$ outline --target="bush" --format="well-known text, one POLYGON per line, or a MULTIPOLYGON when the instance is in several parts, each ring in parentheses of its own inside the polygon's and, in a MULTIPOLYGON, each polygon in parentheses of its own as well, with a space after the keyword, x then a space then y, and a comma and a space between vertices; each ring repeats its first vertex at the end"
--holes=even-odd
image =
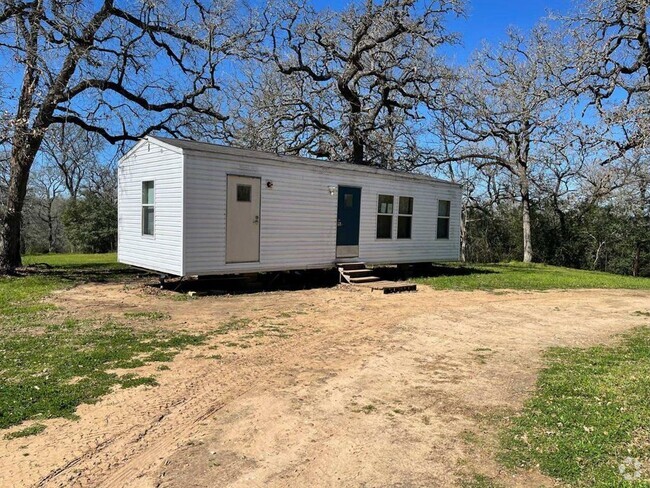
POLYGON ((63 214, 63 221, 67 237, 76 252, 84 252, 101 253, 110 252, 116 250, 117 232, 117 206, 115 202, 96 194, 88 193, 82 199, 70 201, 63 214))

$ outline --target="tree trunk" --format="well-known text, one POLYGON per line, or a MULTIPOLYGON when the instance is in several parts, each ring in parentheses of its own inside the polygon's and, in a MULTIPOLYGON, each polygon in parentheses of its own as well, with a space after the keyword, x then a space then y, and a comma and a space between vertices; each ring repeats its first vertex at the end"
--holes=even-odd
POLYGON ((530 202, 530 195, 527 182, 522 184, 522 189, 521 193, 522 203, 523 250, 523 262, 528 263, 532 262, 533 254, 532 240, 530 202))
POLYGON ((353 134, 353 147, 352 160, 354 164, 363 165, 367 164, 364 158, 364 145, 360 138, 353 134))
POLYGON ((364 142, 359 126, 360 106, 352 105, 351 111, 352 115, 350 122, 349 134, 352 144, 351 162, 354 164, 363 165, 368 164, 365 160, 364 142))
POLYGON ((640 242, 639 244, 638 241, 635 247, 635 251, 633 261, 632 274, 634 277, 638 277, 640 273, 641 250, 640 242))
POLYGON ((466 254, 468 237, 467 234, 467 224, 468 212, 467 208, 463 208, 462 210, 460 232, 461 243, 460 246, 460 262, 466 262, 467 258, 466 254))
POLYGON ((25 200, 30 170, 36 154, 40 139, 35 137, 22 137, 18 136, 14 138, 10 162, 10 179, 7 191, 6 212, 1 224, 0 237, 0 273, 13 273, 22 263, 20 249, 22 212, 25 200))
POLYGON ((54 222, 54 216, 53 218, 52 208, 53 202, 49 202, 48 211, 48 222, 47 220, 48 228, 48 253, 54 253, 56 249, 54 222))

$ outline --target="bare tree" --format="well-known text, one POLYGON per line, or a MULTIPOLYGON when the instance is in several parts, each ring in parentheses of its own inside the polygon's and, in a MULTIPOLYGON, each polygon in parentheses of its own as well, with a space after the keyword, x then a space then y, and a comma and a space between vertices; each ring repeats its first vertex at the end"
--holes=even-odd
POLYGON ((116 205, 117 205, 117 188, 118 184, 117 177, 117 162, 114 160, 102 163, 96 162, 88 168, 87 175, 83 188, 84 192, 96 195, 116 205))
POLYGON ((69 196, 72 200, 76 200, 91 166, 98 163, 104 140, 96 133, 86 131, 75 125, 68 125, 60 124, 50 128, 43 140, 40 153, 48 166, 58 168, 62 181, 69 196))
POLYGON ((650 142, 650 71, 650 35, 648 28, 650 17, 650 2, 646 0, 590 0, 585 2, 571 15, 565 18, 567 31, 573 33, 573 60, 565 78, 577 93, 587 93, 601 115, 610 126, 615 127, 614 135, 610 140, 614 149, 609 157, 605 158, 602 164, 607 164, 618 158, 625 157, 628 151, 648 146, 650 142))
POLYGON ((49 129, 58 124, 75 125, 86 131, 99 134, 110 143, 132 140, 157 130, 163 130, 173 134, 183 134, 184 114, 194 112, 208 115, 217 121, 226 119, 214 102, 219 89, 218 70, 224 60, 242 51, 255 36, 253 24, 228 3, 192 1, 174 2, 121 2, 117 0, 94 2, 75 0, 60 2, 5 0, 0 7, 0 55, 14 64, 1 72, 10 80, 20 80, 10 112, 3 125, 9 129, 11 174, 6 199, 7 204, 0 232, 0 270, 10 271, 21 264, 20 247, 21 215, 32 165, 49 129))
POLYGON ((561 57, 553 38, 543 26, 533 31, 529 40, 516 31, 510 31, 508 41, 494 51, 487 47, 478 53, 472 63, 454 86, 449 86, 449 94, 445 110, 438 114, 435 132, 442 128, 458 141, 453 151, 435 155, 426 162, 444 163, 468 160, 478 161, 477 168, 498 168, 505 171, 512 183, 513 195, 520 202, 522 211, 523 261, 529 263, 533 259, 531 212, 533 176, 538 161, 535 154, 560 126, 560 121, 567 95, 556 81, 556 68, 561 65, 561 57))
POLYGON ((57 167, 46 162, 33 170, 31 189, 34 194, 34 202, 37 218, 47 227, 47 236, 48 252, 55 252, 59 249, 57 238, 59 231, 59 219, 60 207, 57 212, 56 204, 60 201, 65 187, 64 181, 58 167, 57 167))
POLYGON ((461 0, 439 0, 428 2, 401 0, 384 0, 379 2, 367 1, 352 4, 343 11, 318 10, 306 2, 287 2, 272 13, 268 52, 261 52, 261 59, 271 58, 275 69, 261 68, 252 75, 258 77, 260 91, 243 110, 241 129, 245 139, 256 133, 265 138, 264 128, 270 128, 269 137, 281 136, 276 148, 285 152, 302 153, 330 159, 346 160, 356 164, 390 167, 399 161, 408 162, 417 158, 414 148, 417 137, 413 132, 424 112, 435 103, 440 81, 450 75, 437 54, 437 48, 456 39, 445 27, 446 17, 461 12, 461 0))

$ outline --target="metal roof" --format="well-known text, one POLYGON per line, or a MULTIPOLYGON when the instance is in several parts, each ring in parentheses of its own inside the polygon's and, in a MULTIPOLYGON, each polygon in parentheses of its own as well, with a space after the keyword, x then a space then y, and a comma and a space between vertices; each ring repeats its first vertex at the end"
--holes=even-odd
POLYGON ((278 161, 285 161, 314 166, 375 174, 381 174, 413 179, 423 180, 451 185, 461 186, 457 183, 433 177, 426 174, 392 170, 338 161, 333 161, 289 155, 285 155, 262 151, 235 147, 218 144, 181 139, 157 136, 147 136, 145 139, 153 142, 158 141, 164 144, 183 150, 211 153, 217 154, 226 152, 255 153, 263 156, 267 159, 278 161))

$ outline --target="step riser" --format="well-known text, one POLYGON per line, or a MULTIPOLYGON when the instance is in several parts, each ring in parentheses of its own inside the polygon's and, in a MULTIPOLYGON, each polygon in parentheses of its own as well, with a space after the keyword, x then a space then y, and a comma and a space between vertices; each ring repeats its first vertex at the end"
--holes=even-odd
POLYGON ((372 275, 372 270, 366 268, 365 263, 359 262, 353 262, 349 263, 336 263, 342 275, 342 278, 346 281, 353 284, 357 284, 372 283, 380 280, 380 278, 372 275))
POLYGON ((337 264, 337 266, 345 271, 357 270, 361 270, 366 269, 365 263, 341 263, 337 264))

